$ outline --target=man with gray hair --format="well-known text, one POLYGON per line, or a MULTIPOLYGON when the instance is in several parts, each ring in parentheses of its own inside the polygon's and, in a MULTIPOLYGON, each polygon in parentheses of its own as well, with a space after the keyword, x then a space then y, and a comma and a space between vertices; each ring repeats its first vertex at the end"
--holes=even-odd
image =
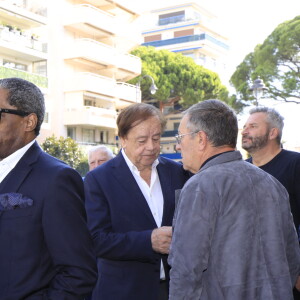
POLYGON ((97 145, 99 146, 95 146, 89 149, 88 156, 89 171, 93 170, 94 169, 98 166, 111 159, 114 157, 112 150, 104 145, 97 145))
MULTIPOLYGON (((288 192, 290 201, 291 211, 293 215, 294 222, 299 238, 300 234, 300 153, 283 149, 282 148, 281 143, 282 133, 284 125, 284 119, 275 109, 267 107, 256 107, 250 110, 250 115, 244 126, 242 133, 242 148, 246 150, 251 156, 247 161, 257 166, 268 173, 272 175, 284 185, 288 192)), ((300 299, 300 293, 294 289, 294 299, 300 299)))
POLYGON ((191 106, 184 114, 180 123, 176 149, 181 151, 183 167, 196 174, 188 180, 181 191, 168 263, 171 265, 170 300, 209 300, 213 299, 224 300, 258 300, 293 299, 292 291, 300 273, 300 253, 297 237, 290 210, 288 195, 285 189, 275 178, 243 160, 240 152, 235 150, 238 130, 237 119, 234 112, 224 103, 218 100, 207 100, 191 106))
POLYGON ((282 130, 284 125, 283 118, 277 111, 272 108, 266 107, 257 107, 250 110, 250 115, 244 126, 242 133, 242 148, 246 150, 251 156, 247 161, 257 166, 268 173, 272 175, 282 183, 289 193, 291 209, 298 234, 299 236, 300 214, 300 153, 286 150, 281 147, 282 130))

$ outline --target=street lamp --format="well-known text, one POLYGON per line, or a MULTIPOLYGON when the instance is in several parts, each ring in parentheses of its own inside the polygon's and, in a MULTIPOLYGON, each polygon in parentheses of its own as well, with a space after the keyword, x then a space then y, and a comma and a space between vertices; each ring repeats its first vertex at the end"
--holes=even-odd
POLYGON ((256 106, 258 106, 258 102, 261 97, 263 96, 264 91, 267 91, 268 89, 265 85, 262 79, 261 80, 259 76, 254 82, 252 86, 248 89, 253 92, 253 96, 255 97, 256 101, 256 106))
POLYGON ((138 101, 141 90, 140 92, 140 84, 142 80, 142 79, 147 78, 151 79, 152 84, 151 85, 149 90, 151 94, 155 94, 158 89, 154 82, 154 79, 149 75, 143 75, 136 84, 136 101, 138 101))

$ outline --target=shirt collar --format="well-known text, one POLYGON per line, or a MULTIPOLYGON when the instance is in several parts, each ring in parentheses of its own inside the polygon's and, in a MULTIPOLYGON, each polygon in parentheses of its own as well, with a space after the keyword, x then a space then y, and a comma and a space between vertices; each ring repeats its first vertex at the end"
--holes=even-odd
MULTIPOLYGON (((133 164, 126 154, 124 148, 123 149, 122 147, 121 152, 130 170, 134 171, 138 171, 137 167, 133 164)), ((159 165, 159 160, 157 159, 153 162, 152 167, 152 169, 157 167, 158 163, 159 165)))
POLYGON ((36 141, 34 140, 33 140, 23 147, 14 152, 7 157, 0 161, 1 166, 2 165, 11 164, 17 163, 31 146, 36 141))

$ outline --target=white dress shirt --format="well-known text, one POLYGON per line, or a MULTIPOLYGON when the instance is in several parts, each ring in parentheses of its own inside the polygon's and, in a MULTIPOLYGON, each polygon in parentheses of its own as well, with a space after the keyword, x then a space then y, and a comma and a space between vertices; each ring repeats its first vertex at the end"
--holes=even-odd
POLYGON ((7 157, 0 161, 0 184, 4 179, 16 165, 30 147, 35 141, 34 139, 33 141, 32 141, 23 147, 19 149, 7 157))
MULTIPOLYGON (((140 173, 137 168, 130 160, 125 153, 124 149, 122 149, 121 152, 126 162, 138 185, 146 200, 154 218, 156 223, 157 227, 161 227, 163 212, 163 208, 164 202, 163 195, 159 178, 156 168, 159 162, 157 158, 152 165, 151 178, 150 187, 146 182, 140 175, 140 173)), ((165 278, 165 274, 162 262, 161 267, 160 278, 163 279, 165 278)))

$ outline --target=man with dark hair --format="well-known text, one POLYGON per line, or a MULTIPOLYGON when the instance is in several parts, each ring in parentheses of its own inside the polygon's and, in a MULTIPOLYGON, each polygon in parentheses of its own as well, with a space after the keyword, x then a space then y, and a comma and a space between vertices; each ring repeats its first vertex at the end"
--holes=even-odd
POLYGON ((35 140, 40 130, 45 111, 44 98, 41 92, 33 83, 17 78, 0 79, 0 254, 0 300, 15 300, 19 299, 38 300, 46 299, 61 300, 75 300, 83 299, 92 289, 97 277, 96 265, 92 247, 92 241, 86 225, 86 217, 84 207, 84 196, 83 183, 79 174, 69 166, 43 152, 35 140))
POLYGON ((172 222, 175 203, 175 190, 181 189, 188 177, 180 164, 160 156, 160 138, 165 125, 165 120, 159 110, 152 105, 141 103, 129 106, 120 113, 117 120, 118 132, 122 147, 120 153, 114 158, 88 173, 85 179, 86 203, 88 218, 88 225, 93 237, 98 262, 99 278, 92 297, 93 300, 114 300, 118 299, 127 300, 151 300, 168 299, 168 290, 169 268, 167 264, 167 257, 172 234, 172 222))
POLYGON ((184 114, 180 124, 177 139, 177 149, 181 151, 184 168, 196 173, 185 185, 180 194, 179 204, 170 251, 169 260, 171 267, 170 300, 193 300, 197 299, 206 300, 216 299, 221 300, 253 300, 292 299, 292 291, 300 273, 300 255, 297 236, 290 211, 288 195, 285 189, 275 178, 243 160, 241 154, 235 150, 238 130, 237 119, 233 111, 223 102, 216 100, 207 100, 191 106, 184 114))

